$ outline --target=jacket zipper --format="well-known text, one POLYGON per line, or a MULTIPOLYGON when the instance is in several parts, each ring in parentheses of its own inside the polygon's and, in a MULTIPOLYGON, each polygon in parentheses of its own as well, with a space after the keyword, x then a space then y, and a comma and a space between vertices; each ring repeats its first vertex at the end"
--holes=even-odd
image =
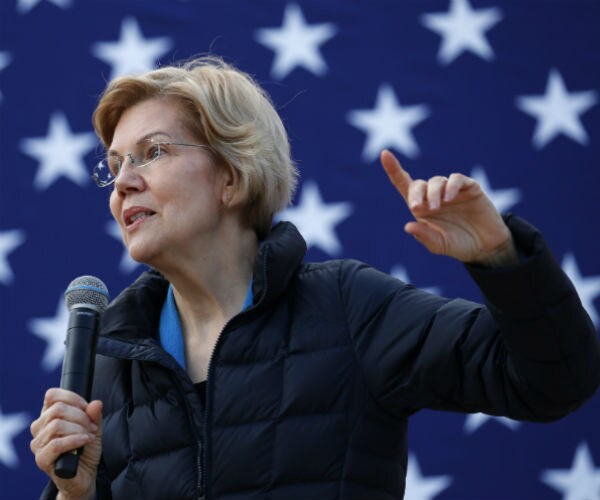
POLYGON ((205 500, 206 496, 206 482, 208 466, 207 455, 207 444, 209 432, 208 425, 208 411, 211 398, 209 396, 211 375, 213 371, 213 359, 217 350, 222 342, 223 334, 227 328, 237 317, 246 312, 254 309, 259 306, 266 294, 267 286, 266 260, 270 249, 266 247, 263 256, 263 289, 264 291, 259 302, 251 306, 232 317, 223 327, 220 332, 214 347, 209 358, 208 368, 207 372, 206 395, 206 402, 204 410, 204 419, 202 423, 203 427, 203 434, 205 438, 204 446, 202 449, 202 459, 199 465, 200 469, 204 471, 204 474, 199 476, 201 484, 198 491, 202 493, 201 497, 199 493, 199 500, 205 500))
POLYGON ((205 495, 203 485, 204 484, 203 477, 204 477, 202 465, 202 456, 203 444, 201 436, 198 433, 195 425, 193 416, 194 412, 190 404, 185 396, 185 391, 180 380, 175 373, 174 379, 183 398, 186 410, 186 415, 193 433, 196 440, 196 460, 197 476, 196 491, 198 500, 205 500, 205 495))
POLYGON ((203 480, 202 459, 203 449, 202 442, 199 437, 197 443, 197 448, 196 463, 198 472, 197 489, 197 494, 198 500, 205 500, 205 492, 203 486, 203 480))
POLYGON ((205 439, 202 449, 202 455, 199 459, 199 469, 205 473, 200 475, 199 476, 199 500, 204 500, 206 497, 206 482, 208 463, 207 456, 208 426, 208 410, 210 402, 209 392, 211 376, 212 372, 213 360, 215 353, 222 340, 223 334, 234 318, 235 318, 240 314, 236 314, 234 317, 227 321, 219 333, 216 343, 209 358, 206 386, 206 403, 204 408, 203 423, 202 421, 203 431, 203 435, 205 439))
POLYGON ((208 410, 211 399, 209 396, 213 361, 214 354, 220 342, 224 332, 231 320, 229 320, 223 327, 220 332, 215 346, 210 354, 207 372, 206 393, 204 412, 202 426, 203 424, 203 435, 205 438, 205 444, 201 451, 202 455, 199 458, 199 464, 200 470, 203 470, 204 474, 199 477, 200 484, 199 489, 199 493, 203 493, 201 497, 199 494, 199 500, 204 500, 206 497, 206 480, 208 464, 207 450, 208 432, 208 410))

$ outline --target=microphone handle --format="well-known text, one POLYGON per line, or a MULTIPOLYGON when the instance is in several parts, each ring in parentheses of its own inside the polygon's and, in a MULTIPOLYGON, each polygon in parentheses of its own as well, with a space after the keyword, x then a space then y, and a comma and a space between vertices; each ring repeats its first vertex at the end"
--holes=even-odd
MULTIPOLYGON (((99 326, 99 312, 89 307, 76 305, 71 308, 67 333, 65 353, 62 370, 60 387, 78 394, 88 401, 90 399, 99 326)), ((55 474, 60 478, 69 479, 76 475, 78 466, 79 456, 83 451, 83 446, 81 448, 64 453, 56 461, 54 467, 55 474)))

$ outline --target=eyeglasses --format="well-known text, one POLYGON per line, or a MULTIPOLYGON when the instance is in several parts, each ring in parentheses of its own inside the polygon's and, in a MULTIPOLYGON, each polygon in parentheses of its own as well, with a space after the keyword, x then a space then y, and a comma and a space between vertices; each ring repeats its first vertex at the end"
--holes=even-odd
POLYGON ((98 187, 105 187, 114 183, 120 173, 126 158, 129 158, 130 164, 138 168, 145 167, 169 155, 167 146, 201 147, 211 149, 206 145, 171 142, 161 142, 145 141, 137 145, 136 150, 126 153, 124 157, 116 154, 110 154, 96 164, 93 170, 92 177, 98 187))

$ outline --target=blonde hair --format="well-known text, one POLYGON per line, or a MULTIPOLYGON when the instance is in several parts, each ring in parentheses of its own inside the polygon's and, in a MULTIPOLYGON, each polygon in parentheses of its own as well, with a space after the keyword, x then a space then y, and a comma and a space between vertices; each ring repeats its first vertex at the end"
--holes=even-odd
POLYGON ((214 56, 203 56, 179 65, 168 66, 139 75, 119 77, 110 82, 101 97, 93 116, 94 129, 106 148, 110 147, 115 129, 124 111, 136 104, 151 98, 176 97, 185 108, 184 123, 200 140, 205 142, 217 156, 217 160, 223 161, 238 173, 241 189, 247 200, 246 222, 255 229, 260 239, 264 237, 271 227, 275 213, 289 204, 297 183, 298 171, 291 158, 289 142, 285 128, 269 96, 250 75, 214 56))

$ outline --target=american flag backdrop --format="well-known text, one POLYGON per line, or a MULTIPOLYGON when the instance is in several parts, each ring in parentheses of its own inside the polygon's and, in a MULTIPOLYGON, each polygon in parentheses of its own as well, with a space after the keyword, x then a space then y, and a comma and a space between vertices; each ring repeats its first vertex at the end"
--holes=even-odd
MULTIPOLYGON (((296 224, 309 244, 308 260, 353 257, 438 294, 482 300, 459 262, 431 255, 401 229, 410 215, 376 160, 382 147, 392 149, 415 179, 459 171, 477 179, 500 210, 518 213, 541 228, 566 273, 571 277, 592 320, 600 328, 600 208, 600 0, 206 0, 0 0, 0 499, 35 499, 46 481, 29 452, 29 424, 39 413, 45 388, 59 384, 67 316, 62 294, 70 280, 85 273, 100 277, 114 297, 144 269, 127 257, 108 209, 108 191, 96 188, 89 175, 101 151, 89 119, 105 83, 114 76, 146 70, 206 52, 217 54, 254 75, 272 97, 284 120, 302 176, 293 206, 279 216, 296 224)), ((600 500, 600 393, 581 410, 554 424, 532 424, 478 414, 468 415, 421 411, 410 420, 407 500, 557 499, 600 500)))

